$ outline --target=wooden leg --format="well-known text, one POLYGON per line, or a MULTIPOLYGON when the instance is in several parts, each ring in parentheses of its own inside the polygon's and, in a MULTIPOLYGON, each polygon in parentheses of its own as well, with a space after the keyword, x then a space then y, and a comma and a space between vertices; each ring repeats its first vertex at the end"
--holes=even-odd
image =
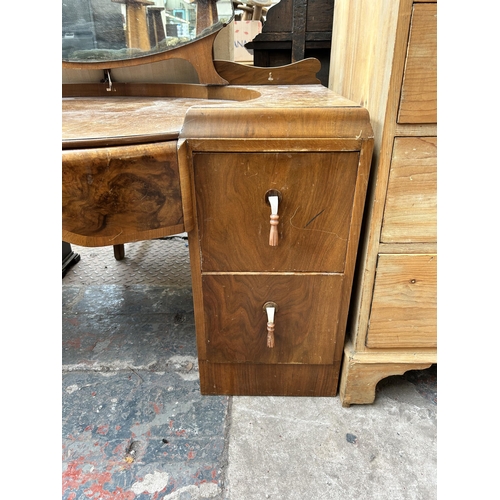
POLYGON ((394 375, 401 375, 410 370, 416 370, 429 368, 433 363, 378 363, 374 362, 362 363, 346 356, 343 363, 340 382, 339 395, 343 407, 348 407, 352 404, 371 404, 375 401, 376 387, 377 383, 383 378, 394 375))
POLYGON ((115 259, 119 261, 119 260, 123 260, 125 256, 125 251, 124 244, 121 244, 117 245, 113 245, 114 255, 115 259))

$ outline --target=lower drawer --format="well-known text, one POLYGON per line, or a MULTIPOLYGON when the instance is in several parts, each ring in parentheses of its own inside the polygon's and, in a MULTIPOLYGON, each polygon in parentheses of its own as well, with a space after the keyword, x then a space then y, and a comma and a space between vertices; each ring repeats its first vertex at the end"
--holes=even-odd
POLYGON ((406 348, 427 347, 432 348, 437 346, 437 255, 433 254, 398 255, 394 254, 383 254, 379 256, 366 346, 370 348, 406 348))
POLYGON ((265 363, 269 364, 284 363, 329 364, 334 362, 337 339, 343 275, 287 275, 267 274, 261 275, 218 274, 202 276, 204 314, 204 325, 206 348, 206 360, 212 363, 265 363), (277 303, 277 311, 275 316, 274 347, 267 347, 267 316, 262 306, 269 301, 277 303))

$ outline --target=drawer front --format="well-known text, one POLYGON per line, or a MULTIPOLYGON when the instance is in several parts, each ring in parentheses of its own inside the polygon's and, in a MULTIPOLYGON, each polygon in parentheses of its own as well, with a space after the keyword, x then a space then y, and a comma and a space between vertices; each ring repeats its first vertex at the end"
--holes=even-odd
POLYGON ((336 153, 199 153, 194 155, 194 169, 195 185, 199 187, 196 193, 197 214, 201 249, 202 271, 226 271, 230 272, 273 271, 343 272, 350 228, 353 202, 359 158, 359 152, 340 152, 336 153), (281 197, 278 209, 278 246, 269 246, 271 208, 266 202, 266 193, 270 190, 278 190, 281 197))
POLYGON ((339 310, 343 277, 338 275, 242 275, 220 274, 222 275, 204 275, 202 279, 207 360, 211 362, 262 363, 288 363, 329 364, 333 363, 337 334, 339 310), (263 308, 264 304, 271 301, 277 304, 277 311, 275 315, 274 348, 267 347, 267 316, 263 308))
POLYGON ((398 122, 402 124, 437 123, 437 3, 423 3, 414 5, 410 29, 409 43, 401 93, 398 122))
POLYGON ((62 185, 63 219, 63 230, 91 239, 87 242, 98 246, 116 244, 170 234, 165 229, 173 226, 183 231, 183 216, 178 165, 177 160, 176 141, 164 143, 86 150, 63 151, 62 185))
POLYGON ((385 243, 404 243, 437 242, 437 137, 425 137, 423 138, 396 138, 394 146, 381 237, 381 241, 385 243))
POLYGON ((433 254, 403 255, 388 254, 379 255, 370 321, 366 344, 370 348, 396 348, 437 347, 437 256, 433 254))

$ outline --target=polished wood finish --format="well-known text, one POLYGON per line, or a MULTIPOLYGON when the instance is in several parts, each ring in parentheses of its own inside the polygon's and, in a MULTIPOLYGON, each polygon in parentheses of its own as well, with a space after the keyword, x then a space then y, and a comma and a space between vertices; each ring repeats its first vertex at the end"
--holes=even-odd
POLYGON ((174 59, 184 59, 191 63, 198 75, 199 83, 203 84, 222 85, 227 85, 228 82, 219 75, 214 67, 212 54, 214 42, 218 32, 215 32, 197 40, 193 41, 188 44, 179 46, 172 50, 133 58, 125 60, 111 60, 99 62, 76 62, 62 61, 62 69, 98 69, 109 70, 115 68, 130 67, 144 65, 174 59))
POLYGON ((89 150, 63 151, 62 194, 63 240, 85 246, 101 246, 122 244, 128 242, 154 238, 182 232, 184 227, 176 141, 153 144, 89 150))
POLYGON ((271 68, 267 67, 249 66, 230 61, 214 60, 214 65, 218 73, 231 84, 242 85, 242 84, 253 85, 283 85, 284 83, 298 85, 322 83, 315 75, 321 70, 321 64, 316 58, 308 58, 300 61, 285 65, 271 68))
POLYGON ((201 393, 205 395, 248 395, 248 388, 252 387, 252 393, 261 396, 288 396, 329 397, 337 395, 340 362, 324 365, 284 364, 277 364, 215 363, 200 360, 199 364, 201 393))
POLYGON ((189 237, 201 389, 203 394, 290 395, 335 395, 348 310, 373 144, 371 128, 366 110, 320 86, 301 86, 292 94, 280 96, 278 87, 259 88, 262 98, 230 105, 193 107, 188 111, 181 134, 187 145, 192 166, 194 213, 195 226, 189 237), (279 246, 269 246, 269 208, 266 197, 270 191, 280 193, 279 246), (262 307, 271 300, 279 306, 274 325, 274 347, 268 348, 268 321, 262 307))
POLYGON ((437 3, 433 0, 424 3, 411 0, 336 0, 335 5, 330 74, 330 88, 369 109, 375 136, 374 160, 368 195, 364 231, 360 246, 359 262, 353 294, 339 393, 343 406, 374 402, 376 382, 387 376, 403 373, 408 370, 426 368, 437 361, 436 332, 436 151, 437 147, 436 104, 436 23, 437 3))
POLYGON ((250 274, 233 273, 213 274, 203 273, 204 320, 207 330, 207 362, 261 363, 272 364, 280 363, 333 364, 338 330, 339 310, 343 280, 343 275, 323 275, 296 273, 287 275, 262 273, 250 274), (267 318, 262 305, 271 300, 280 306, 275 318, 274 349, 267 348, 267 318))
POLYGON ((276 85, 219 88, 208 86, 117 85, 109 92, 104 85, 66 87, 63 111, 63 220, 65 241, 87 245, 116 244, 188 230, 201 391, 205 394, 228 394, 328 396, 336 395, 348 310, 373 146, 373 133, 366 109, 320 85, 276 85), (269 246, 270 209, 266 196, 278 192, 280 197, 277 246, 269 246), (263 306, 271 301, 279 306, 271 326, 263 306), (118 183, 125 176, 135 182, 118 183))
POLYGON ((305 153, 219 153, 194 155, 194 183, 205 188, 197 191, 196 200, 199 212, 204 216, 198 219, 198 229, 203 251, 202 271, 274 271, 289 272, 305 270, 313 272, 343 272, 351 222, 353 203, 360 153, 309 152, 305 153), (270 208, 266 201, 266 193, 271 189, 277 189, 282 195, 279 211, 278 229, 280 242, 278 246, 269 246, 269 226, 270 208))

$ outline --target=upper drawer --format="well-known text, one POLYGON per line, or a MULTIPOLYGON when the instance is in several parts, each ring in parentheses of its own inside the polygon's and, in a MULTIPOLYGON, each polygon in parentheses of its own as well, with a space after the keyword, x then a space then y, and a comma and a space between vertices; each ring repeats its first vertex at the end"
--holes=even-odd
POLYGON ((399 110, 398 123, 404 124, 431 123, 437 123, 437 4, 424 4, 414 4, 411 24, 409 42, 403 80, 399 110))
POLYGON ((201 254, 202 271, 227 271, 231 272, 254 271, 286 271, 343 272, 350 228, 359 157, 359 152, 326 153, 198 153, 194 155, 194 179, 201 254), (278 212, 278 246, 269 246, 271 208, 266 202, 266 193, 270 190, 278 190, 281 196, 278 212))
POLYGON ((407 137, 395 139, 381 236, 381 241, 385 243, 428 243, 437 241, 437 137, 407 137))
POLYGON ((106 246, 159 237, 182 232, 184 228, 180 181, 177 159, 177 145, 175 141, 155 144, 76 150, 66 150, 62 152, 62 219, 63 237, 69 242, 86 246, 106 246))

